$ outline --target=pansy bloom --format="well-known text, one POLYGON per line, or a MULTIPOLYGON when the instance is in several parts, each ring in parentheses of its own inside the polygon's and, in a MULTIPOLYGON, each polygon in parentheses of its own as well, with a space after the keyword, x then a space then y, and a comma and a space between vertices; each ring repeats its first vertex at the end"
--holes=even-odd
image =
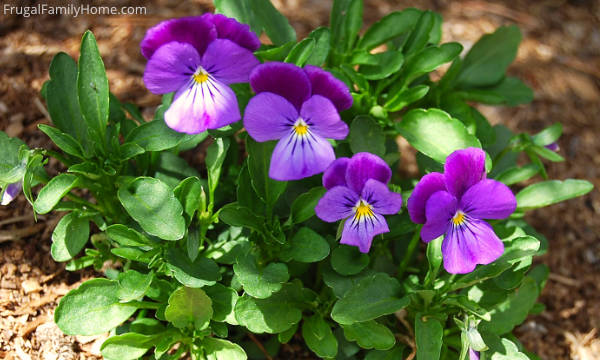
POLYGON ((442 244, 442 251, 445 269, 450 273, 467 273, 473 271, 477 264, 489 264, 502 255, 504 248, 502 241, 497 237, 492 228, 484 219, 504 219, 514 212, 517 201, 509 188, 496 180, 486 179, 485 162, 485 154, 483 150, 475 148, 468 148, 454 152, 447 157, 444 167, 444 174, 433 172, 424 176, 416 186, 408 200, 407 206, 411 220, 416 223, 424 224, 421 233, 422 240, 428 242, 445 234, 442 244))
POLYGON ((251 99, 245 110, 244 119, 244 126, 251 137, 258 142, 273 140, 279 140, 271 159, 269 174, 271 178, 284 181, 301 179, 323 172, 335 159, 333 148, 327 139, 344 139, 349 131, 346 123, 341 120, 339 112, 352 106, 352 96, 344 83, 318 67, 308 66, 303 69, 292 64, 273 62, 257 66, 250 75, 250 85, 257 95, 251 99))
POLYGON ((175 93, 173 102, 164 115, 165 122, 171 128, 179 132, 194 134, 228 125, 241 119, 236 96, 228 84, 248 82, 250 72, 259 62, 252 52, 261 46, 257 36, 251 32, 249 26, 219 14, 206 14, 201 16, 180 18, 164 21, 149 29, 141 44, 141 52, 148 60, 144 75, 144 81, 147 88, 155 94, 175 93))
POLYGON ((21 192, 22 188, 22 184, 19 180, 19 182, 8 184, 3 194, 2 193, 2 198, 0 202, 0 205, 7 205, 15 199, 17 195, 21 192))
POLYGON ((339 158, 333 162, 325 172, 322 179, 324 187, 328 190, 318 203, 315 209, 316 215, 321 219, 327 222, 334 222, 346 218, 340 243, 358 247, 361 252, 365 253, 369 251, 374 236, 390 231, 383 215, 390 215, 398 213, 402 205, 402 198, 400 194, 390 191, 387 185, 392 175, 390 167, 379 157, 370 153, 357 153, 351 158, 339 158))

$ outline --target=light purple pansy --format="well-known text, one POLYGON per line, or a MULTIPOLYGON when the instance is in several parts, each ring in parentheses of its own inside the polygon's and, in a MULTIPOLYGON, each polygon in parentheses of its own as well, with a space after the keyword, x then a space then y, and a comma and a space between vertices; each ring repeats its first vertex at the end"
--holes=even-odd
POLYGON ((381 158, 370 153, 357 153, 351 158, 338 158, 331 164, 325 172, 322 179, 324 187, 328 190, 320 200, 315 208, 316 215, 325 222, 335 222, 346 218, 340 243, 358 247, 361 252, 365 253, 369 251, 374 236, 390 231, 383 215, 392 215, 398 213, 402 205, 402 198, 400 194, 390 191, 387 185, 391 178, 391 169, 381 158))
POLYGON ((14 183, 7 185, 7 186, 2 196, 1 200, 0 205, 7 205, 15 199, 17 195, 21 192, 22 188, 22 184, 19 180, 19 182, 14 183))
POLYGON ((514 212, 516 205, 516 200, 512 192, 506 185, 491 179, 486 179, 485 162, 485 152, 477 147, 455 151, 447 157, 443 174, 434 172, 424 176, 416 186, 408 200, 407 206, 411 220, 416 223, 422 223, 421 237, 423 241, 428 242, 445 234, 442 244, 442 251, 445 269, 450 273, 467 273, 473 271, 477 264, 489 264, 502 255, 504 248, 502 241, 497 237, 492 228, 484 219, 504 219, 514 212))
POLYGON ((480 353, 476 351, 471 348, 469 348, 469 360, 478 360, 480 359, 479 354, 480 353))
POLYGON ((303 69, 293 64, 274 62, 258 65, 250 75, 250 84, 256 95, 249 101, 244 114, 244 126, 251 137, 258 142, 273 140, 279 140, 272 155, 269 173, 270 178, 283 181, 301 179, 323 172, 335 159, 333 148, 327 139, 341 140, 347 136, 349 130, 347 124, 341 120, 339 112, 352 106, 352 97, 346 85, 329 73, 317 67, 308 66, 303 69))
POLYGON ((234 83, 248 82, 250 72, 259 62, 253 53, 261 45, 258 39, 248 26, 219 14, 206 14, 201 16, 180 18, 164 21, 148 30, 141 44, 141 52, 148 60, 144 76, 145 85, 152 93, 159 94, 175 92, 173 103, 163 116, 169 127, 179 132, 194 134, 228 125, 241 119, 236 96, 228 85, 234 83))

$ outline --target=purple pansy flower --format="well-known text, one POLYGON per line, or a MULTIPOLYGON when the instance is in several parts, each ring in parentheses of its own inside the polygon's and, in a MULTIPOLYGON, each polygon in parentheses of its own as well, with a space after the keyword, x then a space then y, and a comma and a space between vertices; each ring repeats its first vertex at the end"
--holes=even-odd
POLYGON ((469 360, 478 360, 480 359, 479 354, 480 353, 476 351, 471 348, 469 348, 469 360))
POLYGON ((442 243, 442 251, 445 269, 450 273, 467 273, 473 271, 477 264, 489 264, 502 255, 504 248, 502 241, 497 237, 492 228, 484 219, 504 219, 514 212, 516 205, 516 200, 512 192, 506 185, 491 179, 486 179, 485 162, 485 152, 477 148, 468 148, 454 152, 447 157, 443 174, 435 172, 425 175, 416 186, 408 200, 407 206, 411 220, 416 223, 424 223, 420 236, 424 242, 428 242, 444 234, 446 235, 442 243))
POLYGON ((7 205, 15 199, 22 189, 22 184, 20 181, 15 183, 9 184, 8 185, 3 193, 0 205, 7 205))
POLYGON ((370 153, 357 153, 351 158, 338 158, 331 164, 325 172, 322 179, 324 187, 328 189, 315 208, 316 215, 321 219, 327 222, 334 222, 339 220, 346 219, 340 243, 358 247, 361 252, 366 253, 370 250, 373 236, 390 231, 383 215, 390 215, 398 213, 402 205, 402 198, 400 194, 390 191, 387 185, 391 178, 391 169, 381 158, 370 153))
POLYGON ((152 93, 159 94, 175 92, 173 103, 163 116, 168 126, 179 132, 194 134, 228 125, 241 119, 236 96, 228 85, 232 83, 248 82, 250 72, 259 62, 252 53, 261 45, 258 39, 248 26, 219 14, 206 14, 201 16, 180 18, 164 21, 149 29, 141 44, 141 52, 148 60, 144 76, 145 85, 152 93))
POLYGON ((280 140, 273 151, 269 173, 270 178, 284 181, 301 179, 323 172, 335 159, 333 148, 327 139, 344 139, 349 131, 346 123, 341 120, 339 112, 352 106, 352 96, 344 83, 318 67, 308 66, 303 69, 293 64, 272 62, 257 66, 250 75, 250 84, 257 95, 251 99, 245 110, 244 125, 250 136, 255 140, 261 142, 272 140, 280 140))

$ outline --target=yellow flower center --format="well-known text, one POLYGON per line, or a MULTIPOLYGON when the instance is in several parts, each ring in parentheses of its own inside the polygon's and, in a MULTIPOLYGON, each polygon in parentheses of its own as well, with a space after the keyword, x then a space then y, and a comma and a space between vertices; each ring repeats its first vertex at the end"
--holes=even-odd
POLYGON ((194 81, 199 84, 200 84, 208 80, 209 77, 207 73, 203 71, 202 71, 198 73, 195 73, 193 76, 194 81))
POLYGON ((366 216, 369 217, 375 216, 374 215, 373 211, 370 205, 363 200, 361 199, 356 207, 355 217, 359 219, 366 216))
POLYGON ((303 119, 298 119, 295 124, 294 123, 293 129, 296 135, 301 136, 303 136, 307 134, 308 132, 308 127, 309 127, 303 119))
POLYGON ((457 211, 457 212, 453 218, 452 219, 453 224, 456 225, 462 225, 465 221, 465 214, 461 211, 457 211))

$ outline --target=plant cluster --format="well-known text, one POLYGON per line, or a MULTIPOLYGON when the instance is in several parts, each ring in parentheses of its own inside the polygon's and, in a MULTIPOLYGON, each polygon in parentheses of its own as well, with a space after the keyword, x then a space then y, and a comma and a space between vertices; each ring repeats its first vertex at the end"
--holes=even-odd
POLYGON ((547 251, 549 241, 524 221, 523 213, 588 193, 593 187, 584 180, 547 180, 545 161, 564 161, 555 148, 562 129, 558 123, 534 135, 513 133, 503 125, 492 126, 473 103, 514 106, 532 101, 532 91, 518 79, 505 74, 515 56, 522 35, 513 25, 484 36, 461 58, 462 46, 455 42, 441 44, 441 15, 411 8, 391 13, 361 33, 363 0, 334 0, 329 27, 320 27, 298 42, 293 28, 268 0, 249 1, 215 0, 216 13, 164 21, 149 29, 140 47, 148 61, 143 81, 151 92, 165 95, 152 120, 147 122, 134 104, 121 103, 109 90, 105 69, 92 32, 84 33, 78 63, 64 52, 56 55, 50 66, 50 77, 41 90, 54 126, 39 125, 59 150, 29 149, 23 142, 0 133, 0 182, 3 206, 22 191, 37 214, 64 212, 52 235, 51 256, 72 271, 91 267, 105 276, 87 281, 63 297, 55 312, 55 322, 65 334, 90 335, 111 332, 101 349, 105 359, 177 359, 186 354, 193 359, 245 359, 276 355, 282 343, 301 340, 320 358, 361 359, 535 359, 510 332, 528 316, 545 310, 537 300, 549 273, 545 265, 532 266, 532 258, 547 251), (420 178, 409 178, 400 157, 397 139, 401 136, 415 149, 420 178), (49 157, 59 160, 65 170, 52 178, 45 170, 49 157), (203 167, 190 167, 189 158, 203 157, 203 167), (261 44, 257 35, 266 33, 272 44, 261 44), (450 63, 445 73, 435 70, 450 63))

